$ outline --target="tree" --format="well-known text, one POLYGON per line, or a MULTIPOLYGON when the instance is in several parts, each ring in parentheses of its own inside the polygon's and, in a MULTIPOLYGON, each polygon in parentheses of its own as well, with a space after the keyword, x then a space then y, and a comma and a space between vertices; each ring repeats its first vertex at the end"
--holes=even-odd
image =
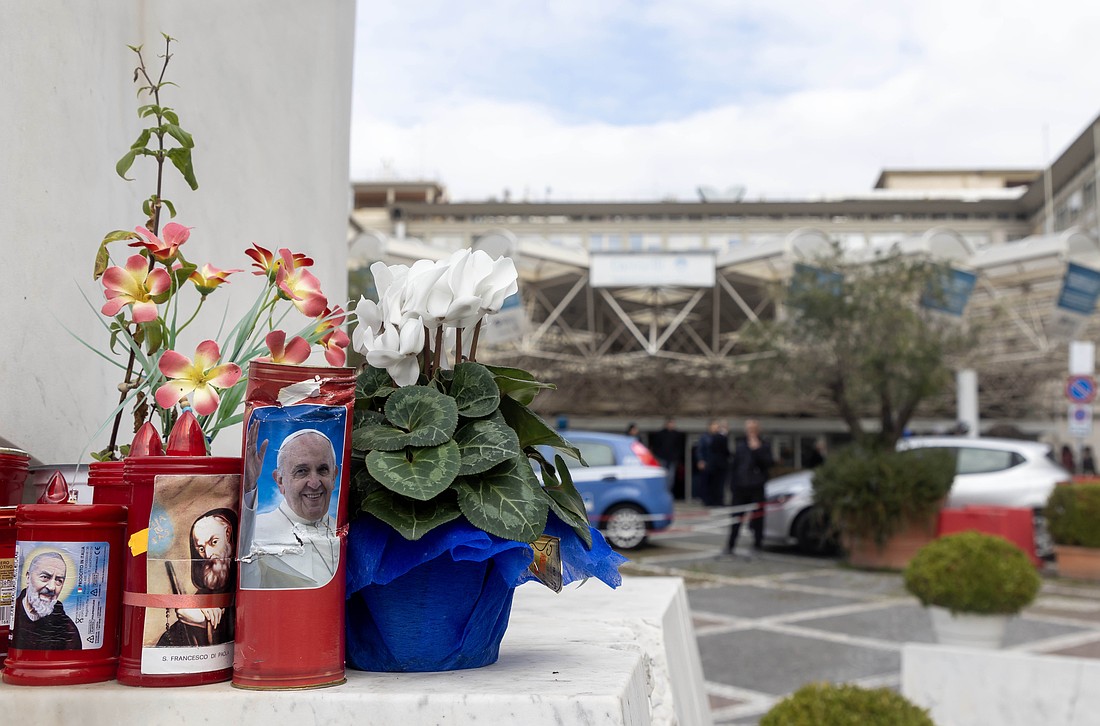
POLYGON ((894 249, 857 261, 836 247, 811 265, 798 265, 788 285, 777 292, 777 320, 760 324, 749 336, 754 345, 773 350, 774 357, 755 366, 754 374, 806 397, 825 398, 847 425, 858 442, 892 448, 922 401, 945 390, 951 384, 951 361, 964 355, 974 347, 975 336, 958 319, 920 304, 942 300, 949 272, 946 266, 923 257, 907 256, 894 249), (865 431, 862 421, 866 416, 879 419, 879 431, 865 431))

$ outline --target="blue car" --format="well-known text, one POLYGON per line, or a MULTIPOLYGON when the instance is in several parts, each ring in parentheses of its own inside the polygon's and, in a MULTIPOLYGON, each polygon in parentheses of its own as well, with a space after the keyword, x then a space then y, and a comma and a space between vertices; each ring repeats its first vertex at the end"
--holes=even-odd
POLYGON ((579 431, 565 431, 560 434, 578 449, 589 466, 585 467, 570 457, 564 457, 574 482, 584 501, 590 522, 602 530, 607 541, 615 548, 632 549, 643 545, 649 532, 667 528, 672 524, 674 507, 672 495, 667 486, 665 469, 659 465, 650 450, 635 439, 625 435, 579 431))

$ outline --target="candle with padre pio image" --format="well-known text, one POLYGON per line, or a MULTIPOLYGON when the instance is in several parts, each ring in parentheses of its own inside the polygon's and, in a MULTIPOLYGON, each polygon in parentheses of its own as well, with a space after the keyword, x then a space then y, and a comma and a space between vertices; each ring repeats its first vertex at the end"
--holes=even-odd
POLYGON ((127 508, 116 504, 86 505, 68 504, 68 490, 59 472, 52 478, 39 504, 17 506, 14 573, 16 595, 11 606, 9 647, 3 673, 3 682, 18 685, 69 685, 109 680, 115 676, 118 660, 118 627, 122 578, 122 548, 127 508))
POLYGON ((345 546, 351 429, 355 389, 354 370, 347 368, 311 367, 255 362, 250 364, 246 402, 241 503, 241 533, 239 548, 240 585, 237 596, 237 639, 232 685, 242 688, 267 689, 323 687, 344 682, 344 648, 345 546), (302 629, 302 613, 309 613, 310 628, 302 629))

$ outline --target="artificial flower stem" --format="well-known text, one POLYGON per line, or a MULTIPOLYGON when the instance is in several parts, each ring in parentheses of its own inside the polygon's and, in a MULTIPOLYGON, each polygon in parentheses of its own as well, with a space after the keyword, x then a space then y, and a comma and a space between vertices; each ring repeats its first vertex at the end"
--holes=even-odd
MULTIPOLYGON (((185 329, 194 321, 202 307, 202 306, 205 301, 207 296, 206 295, 200 297, 198 304, 190 317, 184 324, 175 330, 177 334, 185 329)), ((172 341, 174 347, 175 340, 172 341)))

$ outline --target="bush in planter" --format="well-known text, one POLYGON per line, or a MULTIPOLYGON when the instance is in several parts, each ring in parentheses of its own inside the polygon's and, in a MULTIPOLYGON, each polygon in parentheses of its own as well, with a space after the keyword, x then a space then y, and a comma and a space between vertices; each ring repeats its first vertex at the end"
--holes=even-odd
POLYGON ((839 451, 815 470, 813 479, 814 499, 827 513, 834 526, 844 535, 873 539, 880 547, 909 521, 926 518, 938 511, 954 479, 955 465, 953 457, 943 450, 915 449, 901 452, 854 446, 839 451))
POLYGON ((760 721, 760 726, 891 726, 935 726, 926 710, 918 707, 899 694, 886 688, 867 689, 851 685, 839 685, 824 683, 813 683, 804 686, 775 705, 760 721))
POLYGON ((1031 603, 1039 591, 1041 580, 1030 560, 1021 549, 1004 538, 974 531, 968 531, 942 537, 923 547, 907 566, 904 575, 906 589, 920 600, 923 605, 941 607, 954 613, 991 614, 1015 614, 1031 603))
POLYGON ((1050 534, 1055 544, 1091 548, 1100 548, 1100 484, 1069 484, 1057 486, 1051 494, 1045 511, 1050 534))

